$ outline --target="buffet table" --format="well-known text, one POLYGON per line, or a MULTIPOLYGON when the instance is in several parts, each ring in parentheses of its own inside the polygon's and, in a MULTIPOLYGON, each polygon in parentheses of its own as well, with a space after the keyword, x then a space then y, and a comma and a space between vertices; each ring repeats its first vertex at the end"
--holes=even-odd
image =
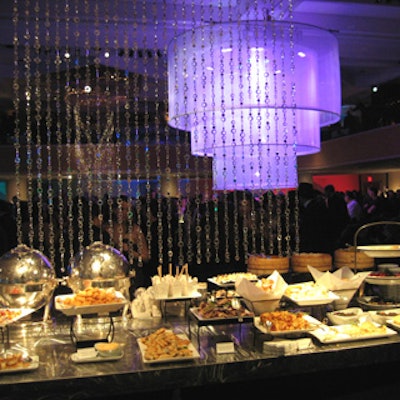
POLYGON ((4 373, 0 375, 0 399, 73 399, 130 398, 141 393, 141 399, 146 393, 150 399, 158 394, 170 399, 217 398, 256 393, 263 389, 265 393, 297 396, 302 393, 308 393, 308 399, 322 390, 325 398, 359 398, 366 399, 384 395, 398 394, 396 374, 400 359, 400 338, 398 334, 385 338, 324 345, 313 340, 314 348, 301 350, 292 355, 274 356, 264 351, 263 342, 255 339, 254 327, 249 324, 235 324, 203 326, 201 336, 192 335, 192 343, 199 348, 200 357, 189 361, 148 364, 143 362, 138 346, 137 339, 162 326, 188 334, 187 316, 170 316, 166 322, 164 318, 137 320, 130 317, 114 317, 115 333, 114 340, 124 344, 122 358, 114 361, 83 363, 74 362, 70 356, 77 350, 70 336, 70 319, 62 315, 55 315, 48 322, 22 321, 9 326, 10 345, 17 342, 39 357, 39 365, 37 369, 15 373, 4 373), (233 339, 234 353, 216 354, 216 339, 222 336, 233 339))

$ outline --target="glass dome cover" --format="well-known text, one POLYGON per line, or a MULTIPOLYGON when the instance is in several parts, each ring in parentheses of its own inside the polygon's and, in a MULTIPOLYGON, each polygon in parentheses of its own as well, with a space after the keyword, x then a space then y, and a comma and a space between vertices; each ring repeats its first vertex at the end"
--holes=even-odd
POLYGON ((89 286, 102 288, 113 287, 118 290, 129 288, 129 279, 128 275, 129 269, 129 264, 126 258, 120 251, 109 245, 99 242, 94 242, 76 254, 71 263, 69 269, 69 276, 67 280, 69 287, 75 292, 82 290, 89 286))
POLYGON ((47 257, 37 250, 30 248, 22 243, 0 257, 0 302, 2 307, 17 308, 31 308, 38 309, 49 303, 55 289, 58 284, 54 269, 47 257))

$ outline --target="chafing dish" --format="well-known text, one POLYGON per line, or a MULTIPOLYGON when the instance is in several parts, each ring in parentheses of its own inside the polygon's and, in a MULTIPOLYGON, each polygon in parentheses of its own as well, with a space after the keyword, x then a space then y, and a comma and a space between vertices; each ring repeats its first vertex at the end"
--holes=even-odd
POLYGON ((129 292, 129 288, 130 282, 128 274, 129 270, 129 264, 126 258, 121 252, 109 245, 104 244, 101 242, 95 242, 86 247, 74 257, 69 267, 67 281, 68 286, 76 293, 88 287, 107 288, 114 288, 118 291, 120 291, 126 296, 129 292))
POLYGON ((55 289, 58 283, 54 269, 47 257, 37 250, 30 248, 22 243, 3 255, 0 259, 0 303, 2 307, 15 308, 23 308, 38 309, 45 305, 49 304, 55 289))

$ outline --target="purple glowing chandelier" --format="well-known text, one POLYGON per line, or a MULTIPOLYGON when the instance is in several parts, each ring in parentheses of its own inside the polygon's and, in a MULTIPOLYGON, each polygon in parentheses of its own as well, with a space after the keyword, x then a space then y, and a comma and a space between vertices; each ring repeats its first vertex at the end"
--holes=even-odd
POLYGON ((340 118, 341 106, 340 73, 337 39, 330 33, 314 26, 282 21, 260 21, 256 20, 213 24, 197 27, 178 36, 171 42, 168 51, 169 95, 169 122, 171 126, 190 132, 191 138, 191 151, 193 155, 213 157, 213 186, 215 190, 263 190, 289 188, 296 188, 298 184, 297 156, 315 153, 320 150, 320 128, 337 122, 340 118))

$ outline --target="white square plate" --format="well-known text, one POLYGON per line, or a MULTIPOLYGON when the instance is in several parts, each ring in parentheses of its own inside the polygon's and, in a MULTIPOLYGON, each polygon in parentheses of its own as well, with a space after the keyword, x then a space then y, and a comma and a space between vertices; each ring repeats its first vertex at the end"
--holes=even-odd
MULTIPOLYGON (((370 339, 374 339, 386 337, 398 334, 397 332, 383 325, 381 326, 381 330, 375 332, 367 333, 360 335, 353 335, 348 333, 354 326, 350 324, 345 325, 339 325, 331 326, 321 325, 318 329, 308 332, 313 336, 318 339, 321 343, 325 344, 355 341, 370 339)), ((377 328, 380 325, 376 324, 377 328)))
POLYGON ((14 373, 19 372, 31 371, 37 369, 39 366, 39 357, 35 355, 30 357, 32 360, 28 363, 24 364, 24 365, 19 367, 13 368, 0 369, 0 374, 14 373))
MULTIPOLYGON (((142 343, 141 338, 137 339, 138 344, 141 354, 143 362, 144 363, 148 364, 161 363, 179 362, 192 360, 200 358, 200 354, 199 353, 193 345, 192 343, 188 343, 188 348, 191 352, 192 355, 187 357, 173 357, 153 360, 149 360, 145 358, 145 352, 147 347, 146 345, 142 343)), ((188 339, 188 337, 184 334, 180 334, 176 335, 184 339, 188 339)))
POLYGON ((318 328, 318 327, 321 323, 320 321, 309 315, 305 315, 304 314, 303 319, 307 321, 311 324, 310 328, 306 329, 296 330, 274 331, 268 331, 266 327, 260 323, 260 317, 254 317, 254 323, 255 327, 263 333, 267 334, 271 334, 273 336, 282 337, 297 336, 300 334, 305 333, 318 328))
POLYGON ((89 314, 103 314, 117 311, 124 307, 128 300, 123 296, 121 292, 116 292, 115 294, 120 301, 119 302, 100 304, 89 305, 73 306, 64 306, 63 303, 65 299, 70 298, 74 296, 73 294, 64 295, 60 295, 55 297, 55 305, 56 309, 68 316, 80 315, 89 314))

